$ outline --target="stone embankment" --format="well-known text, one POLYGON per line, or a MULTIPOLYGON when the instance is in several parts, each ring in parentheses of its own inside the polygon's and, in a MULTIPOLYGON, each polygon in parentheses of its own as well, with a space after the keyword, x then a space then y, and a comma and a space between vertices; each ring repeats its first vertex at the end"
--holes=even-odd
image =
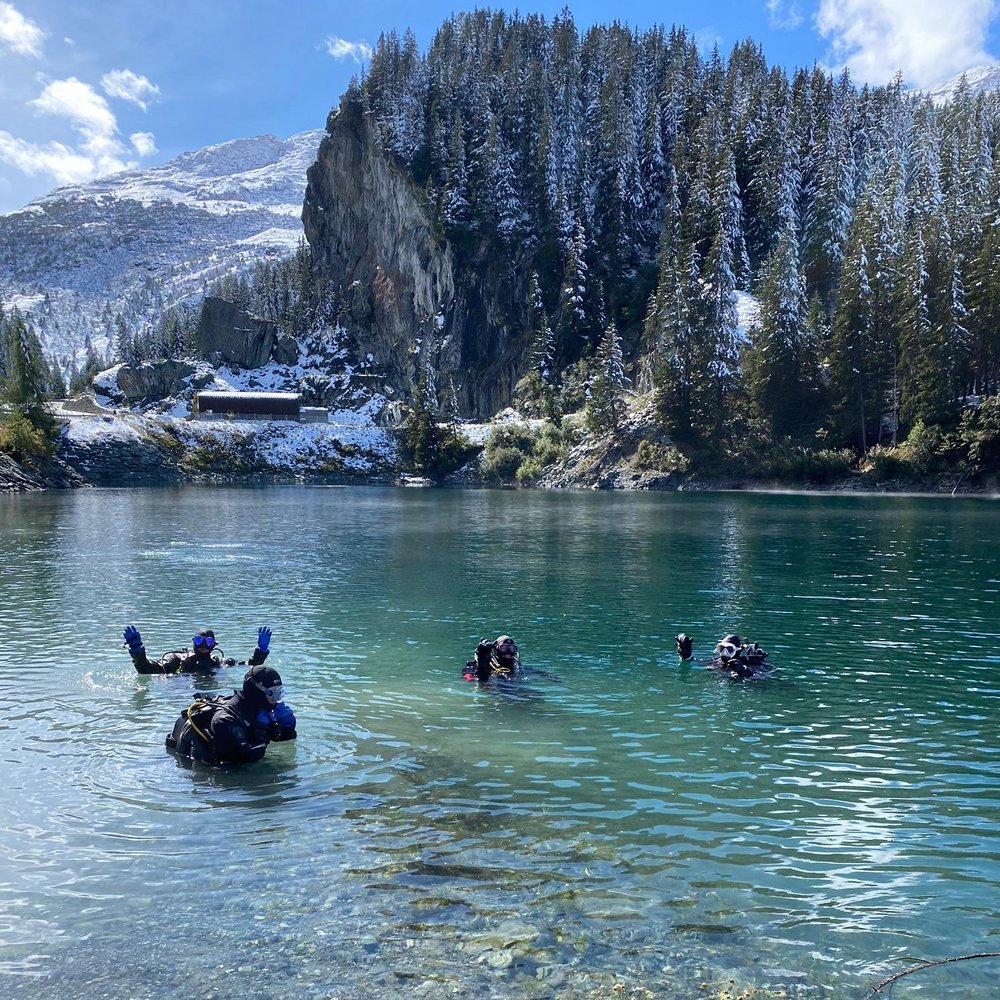
POLYGON ((59 410, 57 417, 61 424, 54 459, 25 465, 4 457, 0 465, 0 492, 77 486, 124 487, 166 485, 182 482, 273 482, 312 481, 358 483, 393 481, 399 471, 395 432, 363 423, 339 424, 302 424, 292 421, 194 421, 94 407, 90 412, 59 410))
POLYGON ((36 459, 30 463, 21 463, 4 454, 0 454, 0 493, 28 492, 49 489, 74 488, 90 485, 79 472, 64 461, 56 457, 36 459))
POLYGON ((169 448, 151 436, 136 435, 132 437, 110 436, 105 437, 97 436, 79 439, 64 435, 59 442, 59 456, 92 486, 144 486, 169 484, 185 478, 178 466, 177 450, 169 448))

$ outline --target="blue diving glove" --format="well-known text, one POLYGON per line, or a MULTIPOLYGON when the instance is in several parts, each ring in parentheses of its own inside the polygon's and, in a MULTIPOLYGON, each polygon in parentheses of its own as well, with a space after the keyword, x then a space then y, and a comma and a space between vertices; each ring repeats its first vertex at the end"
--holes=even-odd
POLYGON ((271 629, 265 626, 260 628, 258 631, 257 648, 262 652, 268 652, 272 633, 271 629))
POLYGON ((143 642, 139 631, 134 625, 128 625, 123 631, 123 639, 130 653, 138 653, 144 650, 143 642))

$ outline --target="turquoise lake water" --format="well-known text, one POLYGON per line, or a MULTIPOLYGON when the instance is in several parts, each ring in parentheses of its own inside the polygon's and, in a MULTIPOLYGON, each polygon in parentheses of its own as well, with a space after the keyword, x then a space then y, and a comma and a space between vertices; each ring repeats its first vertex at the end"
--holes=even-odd
MULTIPOLYGON (((862 998, 877 981, 919 961, 1000 949, 1000 506, 988 499, 271 487, 255 489, 94 490, 0 498, 0 678, 7 695, 0 726, 4 763, 0 817, 0 993, 16 997, 159 998, 610 997, 615 982, 673 1000, 755 989, 754 997, 862 998), (188 644, 195 628, 213 627, 226 654, 246 658, 263 623, 274 629, 273 655, 300 723, 297 743, 271 746, 262 764, 229 770, 187 769, 163 749, 163 737, 195 690, 228 690, 241 683, 241 667, 205 679, 137 676, 120 642, 124 624, 138 624, 152 656, 188 644), (701 666, 679 666, 672 642, 685 629, 703 656, 730 629, 761 642, 780 669, 764 683, 729 683, 701 666), (534 674, 512 691, 480 689, 459 676, 478 639, 510 631, 534 674)), ((932 969, 895 982, 891 998, 994 998, 1000 960, 977 960, 932 969)))

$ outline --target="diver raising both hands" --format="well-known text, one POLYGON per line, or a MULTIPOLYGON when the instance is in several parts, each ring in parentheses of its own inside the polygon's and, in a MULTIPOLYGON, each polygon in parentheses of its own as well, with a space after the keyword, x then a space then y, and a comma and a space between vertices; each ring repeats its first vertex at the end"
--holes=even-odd
POLYGON ((254 666, 263 664, 268 655, 272 633, 270 628, 265 626, 258 629, 257 644, 248 660, 239 661, 234 658, 225 658, 217 643, 214 631, 210 629, 201 629, 192 638, 192 648, 167 652, 157 660, 150 660, 147 655, 141 634, 136 626, 130 625, 123 630, 122 636, 137 672, 144 674, 209 673, 219 668, 236 664, 254 666))

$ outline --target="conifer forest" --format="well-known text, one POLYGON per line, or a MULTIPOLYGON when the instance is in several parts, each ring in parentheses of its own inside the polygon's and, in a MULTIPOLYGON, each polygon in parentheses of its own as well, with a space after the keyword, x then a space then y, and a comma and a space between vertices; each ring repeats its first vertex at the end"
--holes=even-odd
POLYGON ((971 94, 965 86, 939 105, 894 83, 860 89, 844 74, 770 67, 753 41, 704 56, 683 28, 636 30, 617 23, 579 32, 567 10, 551 21, 481 10, 445 21, 424 54, 410 34, 382 36, 366 73, 342 99, 361 103, 383 148, 425 191, 441 233, 461 255, 484 254, 532 272, 529 310, 535 345, 525 391, 552 400, 588 365, 615 392, 651 392, 659 418, 675 440, 697 450, 765 450, 776 445, 853 449, 855 455, 913 440, 941 455, 995 418, 1000 381, 1000 174, 997 94, 971 94), (740 328, 736 306, 739 291, 760 303, 755 321, 740 328))

